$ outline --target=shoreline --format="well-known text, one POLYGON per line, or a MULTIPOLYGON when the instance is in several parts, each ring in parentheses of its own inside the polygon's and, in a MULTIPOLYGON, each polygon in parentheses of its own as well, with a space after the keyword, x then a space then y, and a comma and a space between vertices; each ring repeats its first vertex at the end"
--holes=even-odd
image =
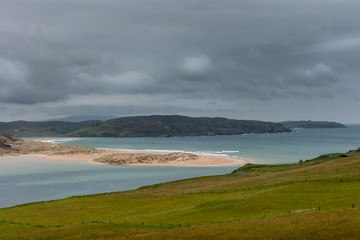
MULTIPOLYGON (((241 159, 224 156, 204 155, 194 154, 198 157, 195 159, 185 161, 180 159, 173 160, 165 162, 128 163, 122 164, 115 164, 103 163, 95 161, 95 159, 115 154, 138 154, 161 155, 165 155, 168 153, 161 152, 141 150, 116 149, 98 148, 93 148, 99 151, 98 152, 92 153, 84 153, 62 154, 48 154, 38 153, 20 154, 15 156, 31 156, 38 157, 49 160, 61 160, 66 161, 83 160, 90 164, 104 164, 109 165, 132 166, 172 166, 207 167, 211 167, 232 166, 237 167, 245 164, 248 162, 241 159)), ((54 140, 60 139, 62 138, 47 138, 43 139, 27 139, 24 141, 45 142, 49 143, 54 140)), ((53 144, 65 145, 66 144, 52 143, 53 144)))
MULTIPOLYGON (((164 163, 147 163, 123 164, 120 166, 182 166, 197 167, 195 166, 204 167, 210 167, 233 166, 238 166, 246 164, 247 162, 243 160, 235 158, 219 156, 205 155, 196 155, 199 157, 197 159, 189 161, 171 161, 164 163)), ((24 157, 29 156, 40 157, 44 159, 51 160, 75 161, 79 160, 83 160, 90 164, 100 164, 111 165, 107 163, 102 163, 94 161, 95 158, 98 158, 113 154, 130 153, 128 154, 148 153, 144 151, 134 150, 110 149, 98 149, 104 151, 99 153, 85 154, 58 155, 34 154, 22 154, 16 156, 22 156, 24 157)), ((154 152, 150 153, 155 154, 163 155, 166 153, 154 152)))

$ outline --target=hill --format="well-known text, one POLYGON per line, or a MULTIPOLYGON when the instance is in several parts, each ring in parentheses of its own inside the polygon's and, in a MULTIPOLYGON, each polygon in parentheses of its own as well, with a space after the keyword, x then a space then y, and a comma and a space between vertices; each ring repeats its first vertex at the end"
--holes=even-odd
POLYGON ((196 178, 147 186, 131 191, 74 197, 53 201, 27 204, 0 210, 0 239, 18 239, 296 239, 360 239, 360 229, 358 225, 360 219, 360 188, 359 183, 360 161, 359 149, 342 154, 338 153, 323 155, 315 159, 293 164, 271 165, 246 165, 236 170, 231 174, 196 178))
POLYGON ((313 121, 307 120, 309 121, 289 121, 279 122, 284 125, 288 128, 330 128, 346 128, 346 126, 340 123, 335 122, 323 121, 313 121))
POLYGON ((91 120, 89 121, 76 122, 54 121, 40 122, 22 121, 4 122, 0 122, 0 132, 5 132, 10 135, 21 137, 30 137, 53 136, 61 136, 65 134, 81 128, 92 126, 100 124, 100 120, 91 120))
POLYGON ((345 128, 346 126, 340 123, 324 121, 286 121, 278 123, 250 120, 239 120, 223 118, 210 118, 204 117, 194 118, 185 116, 173 115, 153 115, 151 116, 140 116, 116 118, 104 121, 96 120, 91 120, 78 122, 62 121, 31 122, 27 121, 0 122, 0 132, 5 132, 11 135, 21 137, 41 137, 48 136, 52 137, 56 136, 75 137, 154 137, 195 136, 228 135, 251 133, 267 133, 288 132, 293 128, 345 128))
POLYGON ((69 133, 65 136, 84 137, 164 137, 183 136, 222 135, 226 135, 250 133, 266 133, 287 132, 291 130, 278 123, 267 122, 248 120, 237 120, 222 118, 196 118, 174 115, 154 115, 152 116, 148 116, 126 117, 113 119, 102 122, 98 126, 79 129, 69 133))

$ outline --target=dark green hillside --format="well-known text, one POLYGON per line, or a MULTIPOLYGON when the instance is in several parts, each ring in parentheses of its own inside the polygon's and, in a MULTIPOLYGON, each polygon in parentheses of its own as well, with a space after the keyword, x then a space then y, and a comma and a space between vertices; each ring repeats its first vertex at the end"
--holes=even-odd
POLYGON ((289 121, 278 123, 250 120, 238 120, 223 118, 210 118, 206 117, 194 118, 185 116, 173 115, 154 115, 152 116, 145 116, 125 117, 112 119, 105 121, 94 120, 78 122, 57 121, 37 122, 22 121, 6 122, 0 122, 0 131, 16 136, 23 137, 50 136, 101 137, 132 137, 195 136, 230 135, 236 134, 253 133, 268 133, 287 132, 292 128, 342 128, 347 127, 340 123, 323 121, 289 121))
POLYGON ((346 128, 346 126, 340 123, 335 122, 323 121, 286 121, 282 122, 279 122, 289 128, 346 128))
POLYGON ((5 132, 11 135, 16 136, 25 137, 48 136, 61 136, 74 130, 86 127, 99 125, 101 121, 95 120, 89 120, 91 121, 75 122, 54 121, 44 122, 17 121, 9 122, 0 122, 0 132, 5 132))
POLYGON ((237 120, 222 118, 195 118, 183 116, 171 115, 154 115, 152 116, 123 117, 102 122, 99 126, 86 128, 77 130, 65 135, 69 136, 88 137, 149 137, 172 136, 179 136, 226 135, 250 133, 267 133, 286 132, 290 130, 281 124, 276 123, 248 120, 237 120))

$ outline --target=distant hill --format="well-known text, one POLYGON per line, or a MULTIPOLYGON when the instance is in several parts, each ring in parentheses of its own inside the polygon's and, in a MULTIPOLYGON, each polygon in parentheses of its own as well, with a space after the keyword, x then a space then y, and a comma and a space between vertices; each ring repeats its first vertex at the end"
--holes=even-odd
POLYGON ((93 120, 98 120, 103 121, 111 119, 116 118, 116 116, 103 116, 85 115, 78 115, 76 116, 70 116, 61 118, 57 118, 46 120, 49 121, 58 121, 75 122, 79 122, 93 120))
POLYGON ((346 128, 346 126, 340 123, 335 122, 323 121, 286 121, 282 122, 279 122, 289 128, 346 128))
POLYGON ((6 133, 14 136, 29 137, 54 136, 61 136, 65 134, 81 128, 98 125, 102 121, 94 120, 89 121, 75 122, 54 121, 42 122, 19 121, 7 122, 0 122, 0 132, 6 132, 6 133))
POLYGON ((97 126, 89 127, 76 130, 64 135, 75 137, 144 137, 179 136, 228 135, 250 133, 267 133, 286 132, 290 131, 288 128, 278 123, 248 120, 237 120, 222 118, 208 118, 204 117, 198 118, 194 118, 185 116, 171 115, 155 115, 149 116, 126 117, 113 119, 102 122, 97 126))
POLYGON ((96 120, 80 121, 82 122, 60 121, 32 122, 26 121, 0 122, 0 132, 5 132, 11 135, 21 137, 53 137, 57 136, 74 137, 158 137, 165 136, 169 137, 178 136, 201 136, 224 135, 229 135, 251 133, 265 133, 288 132, 293 128, 345 128, 346 126, 340 123, 324 121, 286 121, 278 123, 250 120, 238 120, 223 118, 212 118, 204 117, 194 118, 185 116, 173 115, 153 115, 151 116, 140 116, 116 118, 104 121, 96 120))

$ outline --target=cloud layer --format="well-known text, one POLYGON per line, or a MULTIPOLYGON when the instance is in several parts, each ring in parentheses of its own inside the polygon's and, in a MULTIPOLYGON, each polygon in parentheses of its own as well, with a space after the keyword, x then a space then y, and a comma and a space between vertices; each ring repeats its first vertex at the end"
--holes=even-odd
POLYGON ((126 0, 82 1, 4 0, 0 9, 0 99, 1 121, 22 119, 35 120, 72 115, 97 115, 183 114, 195 116, 222 116, 243 119, 281 120, 296 119, 321 119, 355 123, 360 116, 356 108, 359 102, 358 92, 360 91, 358 62, 360 57, 360 31, 358 27, 360 3, 350 0, 290 1, 280 0, 240 1, 226 0, 222 1, 204 0, 164 1, 126 0))

